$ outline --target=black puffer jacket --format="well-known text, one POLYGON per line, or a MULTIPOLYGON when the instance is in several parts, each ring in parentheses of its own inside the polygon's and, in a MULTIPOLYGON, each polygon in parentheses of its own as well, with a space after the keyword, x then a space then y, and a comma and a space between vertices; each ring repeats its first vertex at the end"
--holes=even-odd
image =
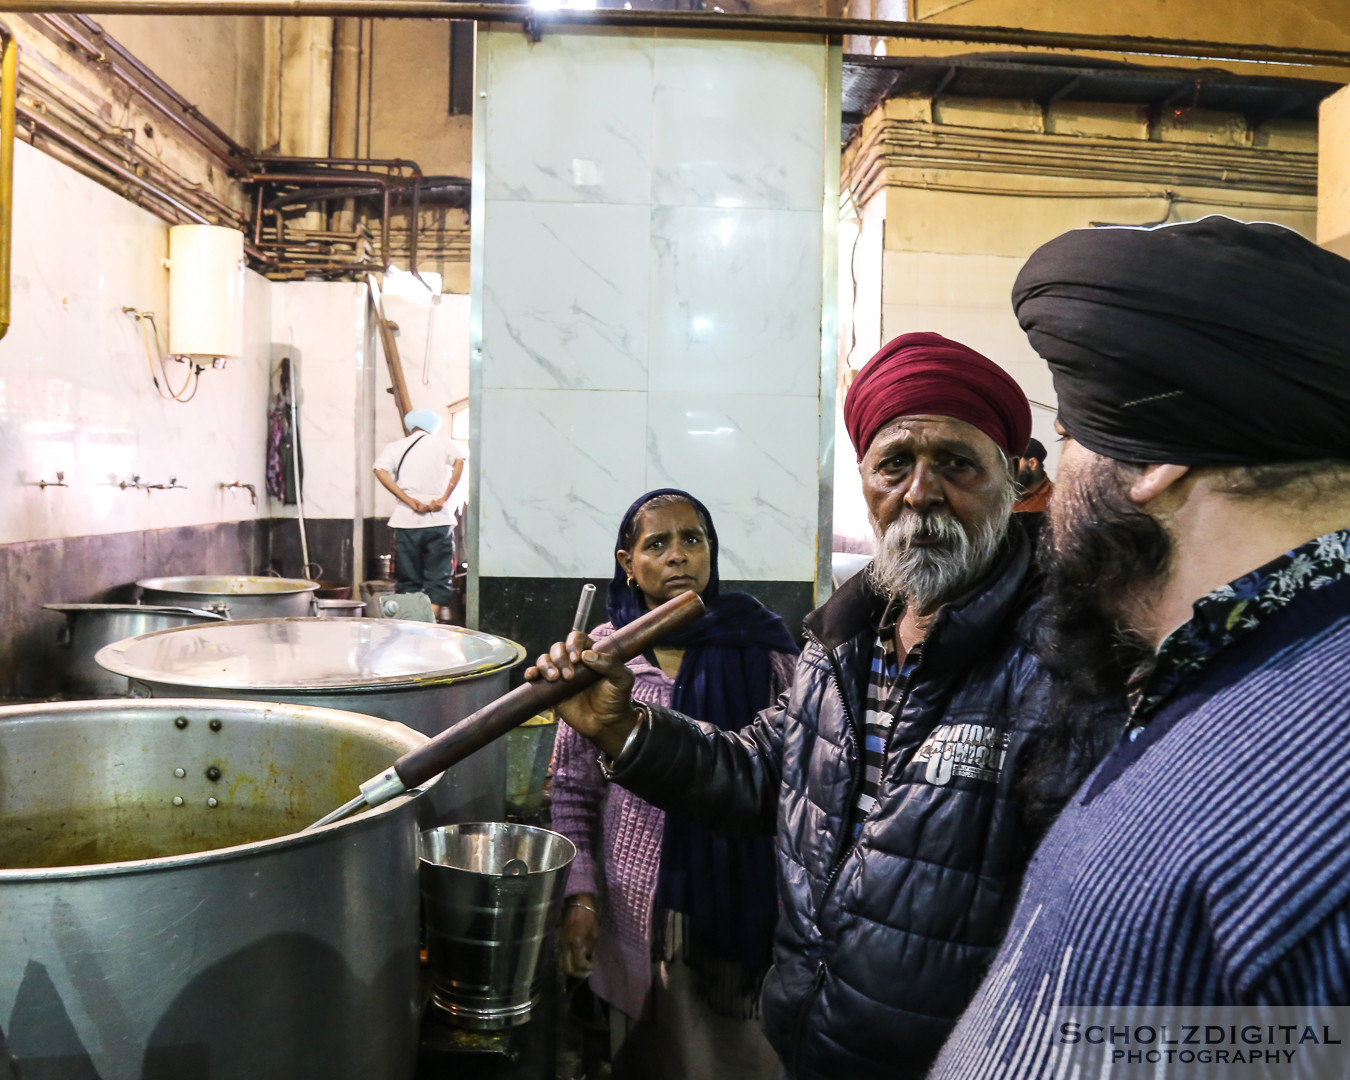
POLYGON ((848 825, 860 774, 864 694, 880 602, 858 574, 806 620, 807 641, 791 692, 744 730, 730 735, 662 709, 612 776, 646 800, 728 832, 776 832, 781 913, 762 1001, 764 1030, 792 1076, 799 1080, 922 1077, 978 985, 1000 942, 1031 846, 1010 790, 1019 753, 1041 710, 1047 677, 1030 651, 1031 543, 1015 517, 997 567, 971 594, 943 609, 930 628, 906 704, 893 729, 892 745, 919 749, 888 757, 877 804, 852 843, 848 825))

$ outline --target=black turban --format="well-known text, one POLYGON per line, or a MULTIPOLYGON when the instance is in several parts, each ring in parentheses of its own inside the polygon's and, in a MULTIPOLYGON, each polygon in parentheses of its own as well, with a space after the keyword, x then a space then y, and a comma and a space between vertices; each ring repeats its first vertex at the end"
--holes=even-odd
POLYGON ((1350 263, 1283 227, 1212 216, 1196 222, 1148 228, 1114 227, 1071 231, 1042 246, 1028 259, 1013 288, 1013 306, 1030 342, 1051 367, 1062 426, 1086 448, 1117 460, 1219 466, 1350 457, 1350 263))

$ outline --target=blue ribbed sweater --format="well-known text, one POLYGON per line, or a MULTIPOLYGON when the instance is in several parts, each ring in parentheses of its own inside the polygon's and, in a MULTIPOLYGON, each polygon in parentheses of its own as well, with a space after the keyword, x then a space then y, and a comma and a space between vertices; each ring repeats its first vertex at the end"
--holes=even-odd
POLYGON ((1030 866, 1009 933, 988 977, 944 1048, 931 1080, 1040 1077, 1046 1017, 1055 1005, 1350 1005, 1350 580, 1299 596, 1223 654, 1155 716, 1138 740, 1121 745, 1101 763, 1047 836, 1030 866))

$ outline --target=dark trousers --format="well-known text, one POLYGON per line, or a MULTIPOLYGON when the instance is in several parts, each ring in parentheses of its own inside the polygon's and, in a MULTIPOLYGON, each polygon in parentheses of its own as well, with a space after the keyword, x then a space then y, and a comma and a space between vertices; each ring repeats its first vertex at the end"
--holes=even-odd
POLYGON ((452 528, 443 526, 414 529, 394 528, 395 556, 397 580, 395 591, 399 593, 424 592, 433 604, 445 605, 451 602, 451 585, 455 562, 452 528))

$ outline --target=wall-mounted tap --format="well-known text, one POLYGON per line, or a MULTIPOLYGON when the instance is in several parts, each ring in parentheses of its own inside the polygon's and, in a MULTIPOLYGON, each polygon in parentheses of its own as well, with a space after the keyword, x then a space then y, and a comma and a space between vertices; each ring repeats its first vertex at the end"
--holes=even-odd
POLYGON ((60 470, 55 472, 56 480, 50 481, 44 479, 37 481, 37 486, 41 489, 48 487, 66 487, 70 486, 64 480, 64 471, 60 470))
POLYGON ((159 483, 155 484, 143 483, 139 474, 133 474, 130 481, 124 480, 117 485, 120 489, 151 490, 157 490, 186 489, 186 485, 178 485, 176 476, 171 476, 168 484, 159 483))
POLYGON ((222 482, 220 485, 222 489, 229 489, 238 488, 247 490, 250 495, 253 505, 257 507, 257 494, 255 486, 251 483, 244 483, 236 481, 227 483, 222 482))

